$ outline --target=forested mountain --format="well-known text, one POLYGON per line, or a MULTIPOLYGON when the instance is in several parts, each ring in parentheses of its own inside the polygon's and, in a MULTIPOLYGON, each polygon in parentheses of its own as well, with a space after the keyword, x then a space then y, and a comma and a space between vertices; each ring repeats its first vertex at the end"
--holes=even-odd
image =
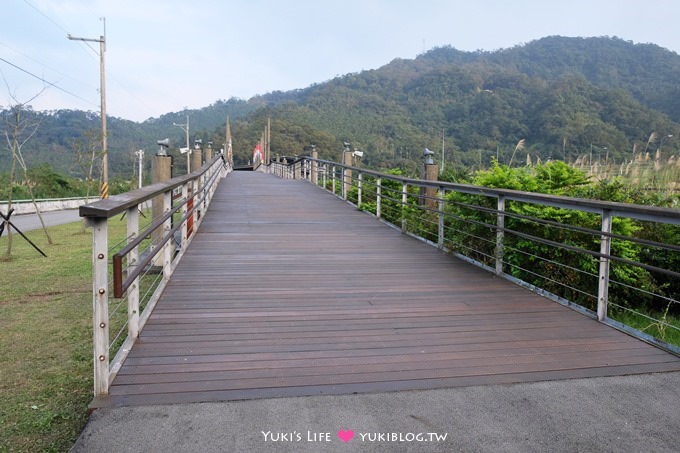
MULTIPOLYGON (((36 112, 29 108, 21 108, 19 122, 11 109, 0 110, 0 131, 4 143, 0 147, 0 173, 8 172, 11 155, 4 136, 6 131, 12 139, 14 127, 17 123, 22 131, 20 138, 25 138, 34 130, 34 134, 23 147, 22 152, 28 167, 46 163, 61 173, 79 176, 87 175, 91 152, 101 150, 101 121, 98 113, 72 110, 61 110, 45 112, 36 112)), ((157 118, 152 118, 140 123, 114 117, 107 117, 109 163, 112 175, 130 179, 134 168, 134 153, 140 148, 152 153, 158 149, 157 140, 169 138, 174 149, 185 146, 185 130, 172 124, 186 124, 186 117, 189 116, 191 140, 197 137, 208 137, 209 133, 220 127, 224 128, 227 115, 236 120, 253 112, 263 104, 257 100, 249 101, 231 99, 227 101, 218 101, 205 108, 165 114, 157 118)), ((223 138, 216 142, 218 149, 224 141, 223 138)))
MULTIPOLYGON (((631 157, 634 144, 639 152, 644 150, 652 131, 659 137, 649 148, 654 150, 668 134, 678 137, 680 113, 680 56, 654 45, 637 45, 615 38, 573 38, 549 37, 515 48, 494 52, 462 52, 449 47, 435 49, 412 60, 396 60, 379 69, 349 75, 299 91, 280 104, 272 94, 269 115, 296 124, 307 124, 330 133, 340 140, 350 140, 367 152, 366 157, 375 164, 418 153, 425 147, 440 149, 443 132, 448 156, 469 166, 497 155, 501 161, 507 163, 518 140, 525 139, 526 151, 542 158, 572 159, 593 149, 618 160, 631 157)), ((678 150, 677 140, 665 140, 665 152, 678 150)))
MULTIPOLYGON (((380 68, 347 75, 303 89, 286 92, 275 92, 247 100, 220 101, 201 110, 172 113, 139 124, 113 118, 109 122, 112 172, 128 176, 132 171, 131 153, 140 148, 155 150, 155 140, 169 136, 175 147, 184 146, 184 131, 171 123, 183 123, 189 113, 193 140, 195 133, 219 143, 223 143, 225 116, 230 114, 237 161, 245 163, 269 116, 272 120, 272 154, 302 154, 305 146, 316 143, 323 157, 339 158, 343 140, 364 151, 366 165, 393 166, 402 160, 418 160, 424 147, 439 150, 444 139, 447 161, 468 166, 486 164, 495 156, 507 164, 518 141, 524 139, 525 149, 516 163, 525 161, 527 151, 534 157, 568 159, 592 152, 620 161, 632 157, 635 146, 636 152, 661 150, 664 155, 677 154, 680 147, 680 55, 652 44, 636 44, 615 38, 578 38, 550 37, 495 52, 463 52, 450 47, 436 48, 411 60, 397 59, 380 68), (649 142, 651 132, 656 132, 657 140, 649 142)), ((98 129, 97 115, 80 112, 55 112, 41 115, 40 132, 27 144, 27 162, 46 161, 77 174, 72 143, 83 138, 84 131, 98 129)), ((0 168, 6 169, 7 149, 0 154, 0 168)))

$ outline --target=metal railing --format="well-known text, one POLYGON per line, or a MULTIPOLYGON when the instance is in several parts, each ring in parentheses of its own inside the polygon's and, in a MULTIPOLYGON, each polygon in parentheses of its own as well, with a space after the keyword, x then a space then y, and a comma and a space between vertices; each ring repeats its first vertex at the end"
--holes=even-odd
POLYGON ((407 178, 307 157, 288 164, 272 163, 271 173, 290 179, 305 179, 331 192, 404 232, 467 261, 637 337, 675 353, 680 354, 680 267, 680 210, 560 196, 407 178))
POLYGON ((80 216, 86 218, 93 231, 92 259, 93 267, 93 302, 94 390, 95 398, 107 396, 110 385, 148 318, 164 288, 201 222, 220 179, 231 171, 221 155, 192 173, 102 200, 80 207, 80 216), (109 231, 109 220, 120 214, 127 218, 126 232, 122 240, 114 243, 109 231), (162 207, 162 214, 141 224, 140 217, 145 216, 141 205, 149 199, 162 207), (182 232, 178 241, 175 237, 177 232, 182 232))

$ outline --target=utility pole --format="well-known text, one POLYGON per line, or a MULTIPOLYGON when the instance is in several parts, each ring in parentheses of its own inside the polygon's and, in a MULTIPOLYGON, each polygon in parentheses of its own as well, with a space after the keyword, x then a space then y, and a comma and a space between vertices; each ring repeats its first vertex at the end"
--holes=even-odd
POLYGON ((105 62, 106 38, 106 25, 105 18, 102 18, 104 25, 104 34, 98 38, 87 38, 75 37, 68 34, 67 37, 70 40, 74 40, 88 42, 98 42, 100 45, 100 88, 101 102, 100 106, 101 110, 102 148, 102 180, 100 192, 101 199, 108 198, 108 164, 107 141, 106 105, 105 62))

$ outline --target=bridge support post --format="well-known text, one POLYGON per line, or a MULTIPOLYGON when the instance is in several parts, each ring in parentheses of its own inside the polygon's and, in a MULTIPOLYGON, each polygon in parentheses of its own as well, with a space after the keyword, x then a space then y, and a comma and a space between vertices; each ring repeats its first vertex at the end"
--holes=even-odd
MULTIPOLYGON (((152 182, 155 183, 168 181, 171 177, 171 164, 172 158, 169 156, 155 155, 153 159, 152 172, 152 182)), ((162 195, 157 195, 152 201, 152 218, 157 219, 164 214, 163 197, 162 195)), ((154 248, 162 241, 163 235, 163 231, 157 229, 152 234, 152 243, 154 248)), ((162 258, 159 253, 154 261, 155 266, 163 266, 162 258)), ((193 167, 197 169, 200 167, 193 167)))
POLYGON ((603 210, 602 215, 601 229, 602 233, 600 244, 600 253, 605 256, 600 257, 598 285, 598 296, 597 315, 599 321, 606 321, 608 315, 607 310, 609 281, 610 261, 608 257, 611 251, 611 238, 609 235, 612 230, 612 216, 611 211, 603 210))
POLYGON ((108 231, 106 218, 93 218, 91 222, 93 233, 92 259, 93 265, 93 335, 94 375, 94 397, 107 395, 109 388, 109 323, 108 300, 108 231))
MULTIPOLYGON (((425 201, 425 206, 431 209, 436 209, 438 203, 436 199, 437 189, 433 187, 428 187, 424 189, 425 201)), ((428 181, 438 181, 438 166, 435 164, 431 164, 425 163, 425 179, 428 181)))
POLYGON ((203 154, 201 149, 194 147, 196 148, 192 151, 191 158, 192 162, 191 163, 191 169, 195 171, 196 170, 200 169, 202 165, 202 154, 203 154))
MULTIPOLYGON (((311 163, 311 181, 314 185, 318 185, 318 162, 314 160, 311 163)), ((318 159, 318 152, 315 147, 314 147, 311 154, 313 160, 314 159, 318 159)))
POLYGON ((503 275, 504 243, 504 227, 505 197, 499 195, 497 203, 497 225, 496 238, 495 261, 495 271, 498 276, 503 275))
MULTIPOLYGON (((347 200, 352 183, 352 169, 344 167, 343 170, 343 186, 342 193, 343 199, 347 200)), ((348 166, 352 166, 352 160, 353 156, 351 151, 343 151, 343 165, 348 166)))

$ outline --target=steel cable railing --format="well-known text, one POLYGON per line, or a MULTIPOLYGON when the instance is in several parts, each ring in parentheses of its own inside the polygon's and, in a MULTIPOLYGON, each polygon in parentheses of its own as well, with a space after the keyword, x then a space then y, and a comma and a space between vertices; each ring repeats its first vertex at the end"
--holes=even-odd
MULTIPOLYGON (((406 233, 427 242, 488 270, 598 319, 676 353, 680 352, 680 271, 671 264, 680 262, 680 245, 644 235, 645 231, 663 228, 680 233, 680 214, 678 210, 574 198, 407 178, 313 158, 298 158, 295 163, 304 169, 298 177, 309 180, 406 233)), ((296 173, 282 168, 277 171, 296 178, 296 173)))
POLYGON ((208 207, 220 178, 232 171, 220 155, 192 173, 80 207, 80 216, 86 217, 93 231, 93 275, 94 389, 95 397, 105 396, 112 381, 143 327, 175 267, 183 255, 202 219, 201 215, 208 207), (109 236, 108 222, 121 213, 125 219, 127 232, 122 240, 114 242, 109 236), (148 211, 142 207, 151 199, 162 208, 156 217, 147 217, 148 211))

